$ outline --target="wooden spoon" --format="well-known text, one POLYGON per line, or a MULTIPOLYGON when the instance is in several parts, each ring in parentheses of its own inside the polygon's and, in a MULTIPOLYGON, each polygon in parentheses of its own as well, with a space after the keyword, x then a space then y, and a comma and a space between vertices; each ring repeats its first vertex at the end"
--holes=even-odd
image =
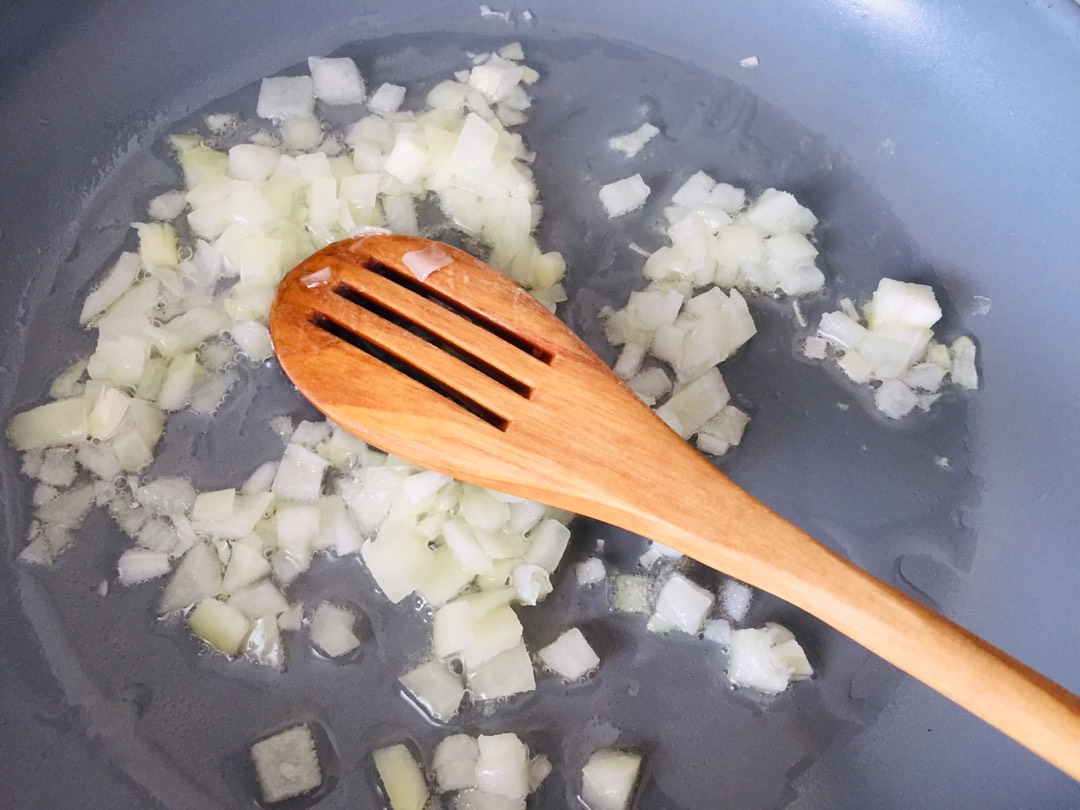
POLYGON ((772 593, 814 615, 991 724, 1076 779, 1080 779, 1080 699, 932 610, 840 557, 743 491, 668 427, 564 324, 513 282, 463 251, 412 236, 373 235, 331 244, 296 267, 280 285, 269 322, 277 355, 294 384, 329 418, 371 444, 417 464, 463 480, 596 518, 658 541, 731 576, 772 593), (446 264, 422 281, 407 268, 418 260, 446 264))

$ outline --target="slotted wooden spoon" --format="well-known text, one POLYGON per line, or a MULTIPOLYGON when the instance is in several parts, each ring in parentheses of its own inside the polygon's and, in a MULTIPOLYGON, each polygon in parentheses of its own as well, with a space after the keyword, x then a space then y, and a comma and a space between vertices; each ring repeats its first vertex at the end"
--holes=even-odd
POLYGON ((664 543, 709 566, 776 595, 814 615, 992 725, 1075 778, 1080 780, 1080 699, 932 610, 838 556, 739 488, 669 428, 559 320, 512 281, 462 251, 417 237, 373 235, 331 244, 296 267, 280 285, 269 322, 276 353, 293 382, 329 418, 376 447, 457 478, 596 518, 664 543), (448 263, 420 282, 403 257, 423 251, 448 263))

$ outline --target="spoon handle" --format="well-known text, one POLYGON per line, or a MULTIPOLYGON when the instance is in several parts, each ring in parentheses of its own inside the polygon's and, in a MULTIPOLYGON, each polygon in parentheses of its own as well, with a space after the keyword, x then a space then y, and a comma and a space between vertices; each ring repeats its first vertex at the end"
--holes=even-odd
POLYGON ((904 593, 855 566, 764 506, 694 453, 682 457, 688 470, 668 471, 650 488, 637 489, 632 500, 624 500, 610 521, 671 546, 701 562, 765 590, 809 612, 874 653, 945 696, 1080 781, 1080 698, 904 593))

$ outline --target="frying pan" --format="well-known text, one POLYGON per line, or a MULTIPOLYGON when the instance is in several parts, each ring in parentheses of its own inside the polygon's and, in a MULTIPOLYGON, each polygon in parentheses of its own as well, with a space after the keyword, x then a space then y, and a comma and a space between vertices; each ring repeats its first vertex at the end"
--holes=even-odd
MULTIPOLYGON (((4 7, 0 30, 0 419, 40 399, 50 378, 89 344, 72 311, 102 266, 125 246, 148 198, 178 182, 161 136, 198 123, 198 111, 253 110, 253 83, 319 53, 355 56, 369 80, 422 84, 464 66, 465 54, 519 39, 544 77, 524 136, 540 153, 535 175, 547 205, 539 240, 568 256, 570 297, 561 314, 601 351, 597 312, 626 295, 638 270, 626 242, 650 243, 663 198, 697 168, 756 192, 770 186, 791 190, 822 219, 818 236, 833 293, 865 299, 881 274, 935 284, 946 311, 944 330, 977 338, 984 386, 907 425, 887 426, 847 386, 795 356, 796 332, 782 305, 759 299, 754 310, 762 334, 724 376, 755 418, 743 446, 722 464, 726 472, 791 520, 1074 691, 1080 690, 1079 524, 1080 258, 1080 8, 1070 2, 957 4, 932 0, 837 0, 709 3, 563 2, 513 3, 505 20, 470 2, 367 3, 350 0, 160 4, 43 0, 4 7), (598 209, 597 186, 639 170, 654 189, 655 206, 611 224, 598 209), (608 136, 635 127, 645 117, 664 134, 632 167, 605 147, 608 136)), ((0 802, 6 807, 254 807, 245 753, 250 742, 298 721, 317 728, 327 777, 318 808, 379 806, 369 753, 404 738, 428 752, 443 732, 425 723, 394 689, 394 677, 425 642, 420 621, 379 604, 358 566, 317 564, 297 592, 349 601, 364 614, 369 647, 356 662, 338 667, 306 654, 296 638, 285 676, 200 654, 179 627, 152 621, 153 585, 99 598, 96 585, 110 576, 123 540, 103 515, 91 515, 79 542, 49 571, 31 571, 13 563, 29 524, 29 488, 6 444, 0 451, 4 560, 0 567, 0 802)), ((575 768, 599 745, 628 744, 644 749, 649 764, 640 808, 1077 807, 1080 786, 953 706, 791 608, 761 595, 750 619, 782 621, 804 639, 818 676, 770 702, 726 691, 722 657, 704 644, 657 639, 571 586, 525 628, 537 638, 572 620, 594 630, 606 665, 600 678, 572 691, 542 681, 537 695, 507 713, 463 718, 469 731, 516 730, 556 764, 537 806, 564 807, 573 801, 575 768)), ((159 464, 194 475, 198 487, 225 486, 280 449, 265 425, 274 414, 311 415, 274 369, 249 369, 242 391, 212 420, 176 417, 159 464)), ((618 562, 630 565, 642 541, 583 521, 571 557, 602 536, 618 562)))

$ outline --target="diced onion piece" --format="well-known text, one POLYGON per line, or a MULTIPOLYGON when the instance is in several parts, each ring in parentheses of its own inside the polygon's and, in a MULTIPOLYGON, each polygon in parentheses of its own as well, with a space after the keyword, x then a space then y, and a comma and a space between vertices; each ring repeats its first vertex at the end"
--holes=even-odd
POLYGON ((135 223, 134 226, 138 234, 139 242, 139 256, 144 269, 149 270, 157 268, 172 267, 178 264, 179 259, 176 232, 172 225, 166 222, 155 222, 153 223, 135 223))
POLYGON ((268 461, 256 468, 249 476, 241 487, 240 493, 246 495, 265 493, 269 491, 275 477, 278 464, 276 461, 268 461))
POLYGON ((715 643, 726 645, 730 643, 732 628, 731 623, 725 619, 714 619, 706 621, 703 631, 704 638, 715 643))
POLYGON ((852 350, 847 352, 836 362, 847 377, 857 384, 867 383, 871 378, 873 373, 873 367, 858 351, 852 350))
POLYGON ((795 231, 803 234, 810 233, 817 224, 817 219, 810 210, 800 205, 792 194, 769 187, 749 207, 745 215, 746 221, 770 236, 787 231, 795 231))
POLYGON ((280 151, 271 147, 251 143, 234 145, 228 152, 228 169, 230 176, 240 180, 257 181, 263 181, 269 178, 277 167, 281 157, 280 151))
POLYGON ((433 563, 433 552, 428 547, 427 540, 413 528, 397 523, 384 524, 376 539, 365 542, 361 549, 361 557, 379 587, 392 603, 398 603, 423 583, 433 563))
POLYGON ((208 543, 201 542, 194 545, 182 558, 165 589, 159 603, 159 613, 163 615, 185 609, 206 597, 215 596, 220 593, 222 576, 220 559, 208 543))
POLYGON ((312 114, 315 101, 312 78, 308 76, 298 76, 294 77, 278 77, 262 79, 256 110, 258 117, 281 119, 312 114))
POLYGON ((721 587, 719 596, 721 608, 726 616, 737 623, 744 620, 749 610, 753 596, 753 589, 744 583, 731 579, 726 579, 721 587))
POLYGON ((263 615, 254 619, 251 629, 244 643, 242 653, 248 658, 258 663, 280 671, 285 667, 285 653, 281 638, 281 630, 275 615, 263 615))
POLYGON ((273 480, 272 491, 275 496, 283 499, 307 502, 316 502, 322 491, 323 478, 329 463, 319 455, 299 444, 290 443, 285 450, 273 480))
POLYGON ((639 373, 646 352, 643 346, 633 343, 625 343, 612 370, 622 379, 629 380, 639 373))
POLYGON ((56 487, 70 487, 77 474, 75 463, 76 453, 74 448, 66 447, 57 447, 46 450, 44 454, 36 476, 40 483, 56 487))
POLYGON ((49 390, 49 396, 54 399, 66 399, 77 395, 81 389, 81 383, 88 365, 88 358, 82 358, 74 362, 57 377, 53 381, 49 390))
POLYGON ((358 104, 364 102, 366 95, 365 83, 354 61, 349 58, 330 58, 308 57, 308 65, 312 79, 314 96, 324 103, 332 105, 358 104))
POLYGON ((228 564, 223 577, 220 591, 225 594, 230 594, 242 587, 257 581, 268 575, 271 569, 270 562, 261 554, 261 549, 237 542, 233 544, 228 564))
POLYGON ((803 355, 809 359, 824 360, 828 355, 828 343, 825 338, 816 335, 810 337, 805 340, 803 350, 803 355))
POLYGON ((393 148, 384 163, 383 170, 388 174, 406 184, 411 184, 419 178, 429 163, 428 151, 413 133, 401 133, 396 138, 393 148))
POLYGON ((188 618, 188 624, 193 633, 221 653, 230 656, 235 655, 240 649, 250 630, 250 623, 246 616, 236 608, 210 597, 206 597, 197 605, 188 618))
POLYGON ((401 257, 406 266, 419 280, 424 281, 433 272, 454 263, 448 254, 437 245, 431 245, 421 250, 406 253, 401 257))
POLYGON ((188 352, 174 357, 169 363, 157 398, 158 404, 164 411, 175 411, 187 404, 191 398, 191 393, 202 370, 195 352, 188 352))
POLYGON ((443 738, 435 747, 432 764, 439 793, 475 788, 476 784, 476 764, 479 754, 479 746, 476 738, 465 734, 457 734, 443 738))
POLYGON ((918 396, 903 381, 896 379, 887 379, 874 392, 874 401, 877 409, 892 419, 899 419, 911 412, 919 403, 918 396))
POLYGON ((431 661, 412 670, 399 678, 401 683, 424 709, 435 719, 444 723, 450 720, 457 712, 465 692, 465 687, 462 677, 440 661, 431 661))
MULTIPOLYGON (((289 602, 275 584, 268 579, 262 579, 255 583, 239 588, 228 597, 225 601, 234 607, 250 619, 254 620, 262 616, 283 616, 290 609, 289 602)), ((287 620, 278 625, 283 629, 296 630, 301 629, 298 621, 295 626, 289 626, 287 620)))
POLYGON ((478 748, 478 755, 476 763, 476 786, 478 790, 503 796, 514 799, 522 799, 529 793, 529 752, 527 747, 513 732, 495 735, 481 735, 477 738, 478 748))
POLYGON ((561 560, 570 538, 570 532, 568 528, 553 518, 548 518, 541 521, 528 535, 530 546, 525 556, 526 561, 540 566, 549 573, 553 573, 561 560))
POLYGON ((976 364, 976 346, 969 337, 963 336, 956 339, 949 348, 949 352, 951 360, 951 368, 950 375, 953 382, 957 385, 967 390, 977 390, 979 383, 979 379, 976 364))
POLYGON ((467 669, 466 673, 467 681, 472 692, 479 699, 495 699, 535 690, 535 678, 530 657, 525 644, 521 643, 488 660, 475 669, 467 669))
POLYGON ((900 378, 909 387, 922 391, 933 393, 939 390, 946 374, 946 370, 936 363, 925 361, 916 364, 907 369, 900 378))
POLYGON ((620 574, 615 579, 615 585, 613 602, 615 610, 622 612, 648 614, 652 612, 654 591, 654 580, 648 576, 629 574, 620 574))
POLYGON ((521 604, 534 606, 552 592, 552 586, 548 572, 538 565, 526 563, 515 566, 511 574, 511 583, 516 593, 516 601, 521 604))
POLYGON ((368 102, 368 107, 373 113, 381 114, 394 113, 399 109, 404 100, 406 92, 405 87, 384 82, 372 95, 368 102))
POLYGON ((461 161, 475 169, 484 169, 490 167, 493 162, 493 157, 498 141, 498 131, 490 124, 475 113, 470 112, 465 118, 454 149, 453 159, 461 161))
POLYGON ((193 520, 221 520, 227 518, 232 512, 235 506, 237 493, 235 489, 230 488, 200 493, 196 498, 193 506, 191 516, 193 520))
POLYGON ((507 98, 511 91, 524 78, 524 68, 496 55, 491 55, 486 61, 473 67, 469 74, 468 84, 480 92, 485 100, 491 103, 495 103, 507 98))
POLYGON ((78 444, 88 438, 88 412, 86 400, 81 396, 45 404, 12 416, 7 428, 7 438, 17 452, 60 445, 78 444))
POLYGON ((389 803, 391 810, 424 810, 430 797, 422 770, 405 744, 397 744, 376 750, 373 755, 374 762, 389 803))
MULTIPOLYGON (((511 798, 497 794, 485 792, 475 789, 468 789, 459 793, 454 797, 453 810, 527 810, 526 798, 511 798)), ((482 9, 487 7, 481 6, 482 9)))
POLYGON ((473 614, 468 603, 460 600, 441 606, 434 614, 432 627, 433 651, 437 658, 446 658, 459 652, 469 646, 473 639, 473 614))
POLYGON ((251 757, 263 802, 271 804, 291 799, 318 788, 322 782, 322 774, 314 739, 307 725, 299 725, 255 743, 251 748, 251 757))
POLYGON ((645 203, 651 191, 639 173, 632 176, 603 186, 599 193, 600 200, 609 218, 618 217, 642 207, 645 203))
POLYGON ((927 285, 904 282, 884 277, 879 283, 866 310, 868 326, 873 330, 887 323, 893 323, 914 328, 929 329, 941 318, 942 312, 931 287, 927 285))
POLYGON ((684 438, 688 438, 719 413, 729 401, 729 393, 718 369, 712 367, 701 376, 677 389, 667 401, 655 413, 684 438))
POLYGON ((101 281, 84 301, 79 320, 81 325, 88 323, 103 312, 127 290, 131 287, 139 273, 141 266, 138 254, 126 252, 121 254, 117 261, 101 281))
POLYGON ((591 557, 577 565, 575 571, 577 580, 580 585, 590 585, 604 581, 606 574, 606 569, 602 560, 595 557, 591 557))
POLYGON ((839 311, 824 313, 819 321, 818 334, 830 344, 840 349, 847 350, 857 349, 867 333, 866 328, 844 313, 839 311))
POLYGON ((178 218, 183 212, 187 205, 183 191, 177 190, 170 190, 155 197, 148 203, 147 212, 149 218, 160 221, 169 221, 178 218))
POLYGON ((239 539, 251 533, 274 499, 272 493, 261 493, 250 495, 236 495, 232 510, 220 517, 197 519, 193 516, 192 525, 195 530, 214 537, 229 539, 239 539))
POLYGON ((336 658, 347 654, 358 648, 361 643, 354 632, 356 617, 351 611, 328 602, 323 602, 316 609, 309 627, 309 635, 312 643, 328 656, 336 658))
POLYGON ((535 792, 543 782, 551 773, 553 768, 549 758, 545 755, 541 754, 532 758, 529 765, 529 789, 530 793, 535 792))
POLYGON ((269 330, 265 324, 250 320, 236 323, 231 327, 230 332, 240 351, 249 358, 256 361, 261 361, 270 358, 274 352, 269 330))
POLYGON ((661 131, 651 123, 644 123, 637 130, 612 137, 608 142, 609 148, 622 152, 628 157, 633 157, 651 140, 661 131))
POLYGON ((582 782, 581 797, 588 810, 626 810, 630 808, 638 778, 641 764, 641 757, 633 752, 609 749, 601 749, 592 754, 582 770, 582 782))
POLYGON ((735 684, 755 689, 766 694, 775 694, 785 690, 791 681, 804 679, 812 676, 812 670, 803 651, 789 630, 775 623, 766 623, 765 627, 736 630, 731 633, 728 678, 735 684))
POLYGON ((539 650, 538 656, 543 664, 567 681, 576 681, 598 668, 600 660, 579 629, 571 628, 559 636, 555 641, 539 650))
POLYGON ((704 619, 714 602, 714 595, 704 588, 692 582, 681 574, 673 574, 662 587, 657 598, 655 614, 667 622, 674 628, 690 634, 696 634, 700 629, 704 619))
POLYGON ((123 552, 118 561, 118 578, 121 585, 129 586, 165 575, 171 570, 171 563, 167 553, 132 548, 123 552))
POLYGON ((489 612, 482 616, 472 618, 472 640, 462 651, 462 658, 467 668, 474 669, 499 654, 521 643, 523 631, 522 626, 515 612, 507 604, 489 612))

